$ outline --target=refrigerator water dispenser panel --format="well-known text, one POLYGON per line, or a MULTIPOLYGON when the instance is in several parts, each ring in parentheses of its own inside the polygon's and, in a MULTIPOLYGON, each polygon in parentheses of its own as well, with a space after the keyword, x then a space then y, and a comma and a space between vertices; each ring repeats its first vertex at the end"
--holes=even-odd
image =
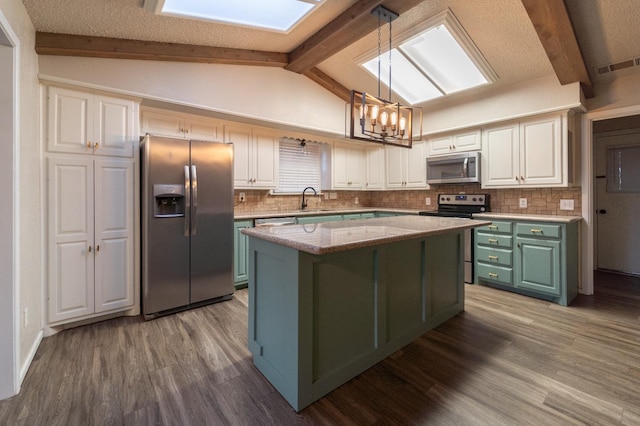
POLYGON ((163 218, 184 217, 185 211, 185 190, 184 185, 160 184, 153 184, 154 208, 154 217, 163 218))

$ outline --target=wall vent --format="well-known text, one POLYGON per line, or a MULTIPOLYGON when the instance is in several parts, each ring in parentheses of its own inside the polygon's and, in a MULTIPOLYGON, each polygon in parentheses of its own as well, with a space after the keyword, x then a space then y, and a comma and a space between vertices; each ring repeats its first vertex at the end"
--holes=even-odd
POLYGON ((618 62, 601 66, 595 68, 596 75, 602 75, 606 74, 610 72, 616 71, 632 67, 640 67, 640 57, 631 59, 618 62))

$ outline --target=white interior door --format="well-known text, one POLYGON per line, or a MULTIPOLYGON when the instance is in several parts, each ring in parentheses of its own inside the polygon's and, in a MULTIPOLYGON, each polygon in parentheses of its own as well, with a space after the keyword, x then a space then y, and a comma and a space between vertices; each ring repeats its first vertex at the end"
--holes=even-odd
POLYGON ((640 275, 640 223, 637 219, 640 208, 640 160, 640 129, 599 135, 595 139, 596 177, 595 181, 596 203, 596 256, 597 268, 640 275))

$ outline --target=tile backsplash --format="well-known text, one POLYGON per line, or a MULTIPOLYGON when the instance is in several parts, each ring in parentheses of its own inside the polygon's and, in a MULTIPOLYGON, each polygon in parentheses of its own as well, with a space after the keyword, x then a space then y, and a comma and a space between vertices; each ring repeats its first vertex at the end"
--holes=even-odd
MULTIPOLYGON (((308 210, 321 209, 337 209, 367 207, 396 208, 426 210, 436 210, 438 193, 488 193, 491 197, 491 212, 532 214, 581 216, 581 192, 580 188, 492 189, 481 189, 479 183, 469 185, 432 185, 431 190, 373 191, 329 191, 317 197, 307 191, 308 210), (560 210, 560 200, 573 200, 574 210, 560 210), (519 207, 521 198, 527 199, 527 208, 519 207), (335 194, 336 199, 326 199, 324 194, 335 194), (425 200, 429 196, 432 205, 426 205, 425 200)), ((299 210, 301 206, 302 195, 270 195, 268 191, 248 190, 236 190, 234 194, 235 214, 271 213, 284 213, 299 210), (244 193, 245 201, 241 203, 239 193, 244 193)))

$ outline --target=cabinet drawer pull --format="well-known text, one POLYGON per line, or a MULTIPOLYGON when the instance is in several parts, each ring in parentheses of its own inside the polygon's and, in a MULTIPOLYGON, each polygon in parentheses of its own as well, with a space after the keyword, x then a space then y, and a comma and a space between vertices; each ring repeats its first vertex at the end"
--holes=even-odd
POLYGON ((488 225, 488 228, 493 230, 497 230, 498 228, 498 226, 496 225, 488 225))
POLYGON ((498 260, 498 256, 493 255, 489 255, 488 258, 490 260, 498 260))
POLYGON ((533 228, 529 231, 532 233, 541 233, 543 232, 542 229, 533 229, 533 228))
POLYGON ((86 145, 87 145, 88 148, 91 148, 92 146, 92 144, 89 140, 86 145))
POLYGON ((488 273, 489 277, 496 278, 498 277, 498 274, 496 273, 488 273))
POLYGON ((498 243, 498 240, 496 239, 488 239, 488 242, 491 243, 498 243))

